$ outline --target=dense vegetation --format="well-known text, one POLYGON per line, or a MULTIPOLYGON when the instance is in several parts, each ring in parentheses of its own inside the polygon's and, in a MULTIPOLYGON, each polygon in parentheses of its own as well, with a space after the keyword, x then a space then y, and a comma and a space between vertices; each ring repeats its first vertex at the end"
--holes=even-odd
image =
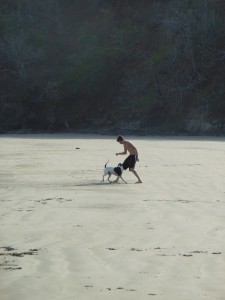
POLYGON ((137 131, 142 129, 150 133, 225 133, 225 17, 225 5, 224 0, 60 0, 0 0, 0 130, 4 132, 13 130, 58 131, 85 129, 126 130, 137 131))

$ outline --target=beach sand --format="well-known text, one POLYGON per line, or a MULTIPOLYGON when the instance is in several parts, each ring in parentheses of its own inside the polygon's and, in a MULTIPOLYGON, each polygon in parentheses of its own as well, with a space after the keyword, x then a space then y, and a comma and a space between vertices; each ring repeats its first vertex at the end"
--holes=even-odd
POLYGON ((0 300, 121 300, 144 299, 175 300, 225 300, 225 139, 209 137, 126 137, 138 148, 140 160, 135 167, 144 183, 135 185, 136 179, 130 171, 124 171, 123 177, 128 183, 111 184, 101 183, 104 165, 109 158, 108 166, 115 166, 127 156, 116 156, 115 152, 121 152, 124 148, 116 142, 116 136, 86 135, 35 135, 0 135, 0 300))

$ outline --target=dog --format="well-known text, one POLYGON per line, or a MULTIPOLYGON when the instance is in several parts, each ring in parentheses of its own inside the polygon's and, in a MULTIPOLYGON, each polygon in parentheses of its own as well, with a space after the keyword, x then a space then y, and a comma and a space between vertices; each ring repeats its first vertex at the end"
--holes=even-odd
POLYGON ((115 182, 119 183, 118 182, 120 178, 122 179, 124 183, 128 183, 122 178, 123 168, 123 166, 120 162, 117 167, 107 167, 107 165, 109 161, 109 159, 105 165, 104 171, 103 178, 102 182, 104 182, 104 178, 107 174, 108 176, 108 180, 110 183, 115 182), (111 174, 112 175, 118 176, 117 177, 115 181, 110 181, 111 174))

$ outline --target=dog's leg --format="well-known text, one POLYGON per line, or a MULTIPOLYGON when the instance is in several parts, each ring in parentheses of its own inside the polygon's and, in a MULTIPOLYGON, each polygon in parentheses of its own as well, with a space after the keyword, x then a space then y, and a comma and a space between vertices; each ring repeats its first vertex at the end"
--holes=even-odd
POLYGON ((118 183, 120 178, 122 179, 124 183, 128 183, 120 176, 118 176, 115 181, 112 182, 117 183, 118 183))
POLYGON ((121 175, 120 178, 124 181, 122 182, 127 183, 122 177, 121 175))
POLYGON ((108 179, 108 180, 111 184, 111 181, 109 180, 111 176, 111 173, 107 173, 109 174, 108 179))
POLYGON ((118 177, 112 182, 114 183, 118 183, 120 176, 116 176, 118 177))
POLYGON ((103 175, 103 180, 100 182, 104 182, 104 176, 106 175, 103 175))

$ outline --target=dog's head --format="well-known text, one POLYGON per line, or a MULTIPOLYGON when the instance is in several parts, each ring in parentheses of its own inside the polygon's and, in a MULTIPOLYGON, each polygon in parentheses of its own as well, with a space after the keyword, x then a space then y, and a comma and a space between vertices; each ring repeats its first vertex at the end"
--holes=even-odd
POLYGON ((119 167, 122 169, 123 169, 123 164, 121 163, 119 163, 118 166, 119 167))

